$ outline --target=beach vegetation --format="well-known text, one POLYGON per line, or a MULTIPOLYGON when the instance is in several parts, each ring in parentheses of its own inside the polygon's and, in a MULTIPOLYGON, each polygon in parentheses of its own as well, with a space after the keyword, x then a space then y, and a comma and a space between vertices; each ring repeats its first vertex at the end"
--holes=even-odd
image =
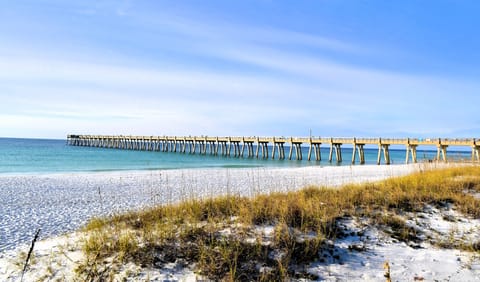
MULTIPOLYGON (((120 263, 131 262, 147 267, 161 267, 169 262, 187 266, 193 266, 200 276, 217 281, 283 281, 292 278, 302 278, 315 279, 301 267, 318 260, 320 250, 331 247, 331 242, 345 235, 345 231, 337 223, 344 218, 353 217, 365 219, 369 224, 377 226, 396 239, 405 242, 415 242, 420 240, 421 231, 406 222, 404 214, 422 212, 428 205, 440 209, 454 208, 458 212, 472 218, 480 218, 480 200, 474 196, 480 191, 480 166, 465 166, 453 168, 420 171, 407 176, 393 178, 373 183, 346 185, 340 188, 318 187, 308 187, 300 191, 262 195, 250 198, 231 195, 205 199, 189 199, 179 203, 116 215, 109 218, 93 219, 84 228, 86 236, 82 244, 86 259, 77 269, 77 274, 84 278, 98 277, 107 279, 115 264, 110 264, 112 269, 105 269, 105 261, 114 259, 120 263)), ((438 243, 439 247, 457 248, 476 252, 480 249, 478 241, 467 244, 438 243)))

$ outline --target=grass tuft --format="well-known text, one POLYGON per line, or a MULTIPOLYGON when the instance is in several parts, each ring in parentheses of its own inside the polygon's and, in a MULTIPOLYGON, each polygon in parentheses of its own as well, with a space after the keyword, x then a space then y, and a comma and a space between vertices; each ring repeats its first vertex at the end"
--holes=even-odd
MULTIPOLYGON (((296 266, 314 261, 327 240, 332 240, 343 235, 337 224, 340 219, 350 216, 370 218, 372 224, 386 227, 394 238, 404 241, 416 241, 420 232, 408 225, 399 215, 408 212, 422 211, 427 204, 442 209, 454 205, 457 211, 475 218, 480 218, 480 201, 472 195, 480 191, 480 166, 475 166, 462 167, 428 171, 424 170, 407 176, 389 179, 381 182, 345 186, 339 189, 309 187, 297 192, 275 193, 249 198, 237 196, 227 196, 205 200, 192 199, 173 205, 160 206, 152 209, 119 215, 110 218, 94 219, 83 229, 89 234, 82 244, 87 260, 78 269, 79 276, 84 278, 99 277, 108 271, 100 267, 107 258, 115 257, 121 262, 131 261, 143 266, 158 267, 170 262, 184 263, 190 265, 195 264, 199 274, 213 280, 235 281, 239 280, 282 281, 292 277, 308 277, 309 273, 298 273, 296 266), (259 232, 270 226, 274 231, 270 235, 259 232)), ((457 247, 478 252, 480 248, 478 242, 457 247)))

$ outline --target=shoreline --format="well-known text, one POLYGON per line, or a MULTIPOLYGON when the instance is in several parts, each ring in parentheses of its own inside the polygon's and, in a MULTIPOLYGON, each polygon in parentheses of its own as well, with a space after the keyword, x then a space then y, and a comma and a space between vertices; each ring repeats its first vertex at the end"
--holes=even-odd
POLYGON ((426 166, 430 168, 443 167, 449 167, 469 165, 474 165, 476 164, 468 161, 453 161, 451 162, 423 162, 404 164, 406 163, 384 164, 377 164, 369 163, 361 165, 360 164, 338 165, 310 165, 288 166, 222 166, 200 167, 172 168, 157 168, 135 169, 117 169, 95 170, 63 171, 15 172, 0 172, 0 179, 8 177, 19 177, 23 176, 42 177, 71 176, 69 175, 87 175, 96 176, 94 175, 115 176, 121 174, 139 174, 137 175, 148 174, 153 172, 182 171, 200 171, 223 170, 285 170, 308 169, 344 168, 357 168, 366 167, 370 168, 377 167, 390 167, 395 168, 408 166, 418 166, 416 167, 426 166))

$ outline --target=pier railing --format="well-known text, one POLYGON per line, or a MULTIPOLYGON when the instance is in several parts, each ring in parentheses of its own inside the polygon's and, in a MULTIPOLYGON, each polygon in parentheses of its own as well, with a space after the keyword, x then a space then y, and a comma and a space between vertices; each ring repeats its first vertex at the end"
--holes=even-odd
POLYGON ((312 153, 316 161, 321 161, 321 145, 326 144, 330 146, 329 159, 330 163, 335 157, 336 162, 343 162, 341 146, 345 144, 352 145, 353 149, 352 158, 352 164, 356 163, 357 153, 360 164, 365 164, 364 145, 378 145, 377 164, 381 164, 382 156, 386 165, 391 163, 389 145, 404 145, 406 149, 406 164, 410 161, 417 162, 417 146, 437 146, 436 161, 447 161, 447 148, 450 146, 471 147, 472 151, 471 158, 473 162, 480 162, 480 140, 473 138, 464 138, 460 139, 446 138, 362 138, 314 137, 270 137, 248 136, 142 136, 106 135, 67 135, 67 144, 73 146, 82 146, 136 150, 188 153, 193 154, 205 154, 239 157, 285 159, 285 144, 289 145, 288 159, 303 160, 301 145, 306 144, 309 148, 307 156, 308 160, 312 160, 312 153), (271 156, 269 153, 271 148, 271 156))

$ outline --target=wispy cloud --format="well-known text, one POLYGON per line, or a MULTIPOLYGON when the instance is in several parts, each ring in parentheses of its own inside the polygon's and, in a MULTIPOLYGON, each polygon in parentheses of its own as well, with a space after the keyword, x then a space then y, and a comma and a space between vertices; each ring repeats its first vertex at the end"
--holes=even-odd
MULTIPOLYGON (((450 120, 442 111, 436 111, 435 107, 453 97, 443 87, 469 90, 458 81, 445 82, 440 79, 411 77, 400 74, 386 74, 381 72, 328 64, 316 63, 304 64, 305 68, 289 67, 294 62, 284 58, 272 59, 275 63, 270 73, 250 75, 243 73, 230 73, 224 74, 206 71, 178 70, 169 72, 153 69, 137 69, 125 67, 81 64, 69 62, 38 61, 34 64, 15 62, 15 67, 7 68, 8 60, 2 60, 3 65, 0 69, 9 69, 9 71, 0 73, 0 79, 11 83, 15 81, 30 84, 19 89, 10 86, 9 94, 20 98, 12 108, 29 116, 57 118, 97 119, 100 123, 108 118, 108 125, 112 122, 123 123, 125 118, 135 118, 142 128, 157 122, 166 131, 178 134, 205 131, 219 134, 226 130, 234 132, 236 128, 243 133, 248 126, 296 121, 300 124, 307 124, 319 131, 326 128, 343 130, 353 127, 361 127, 370 132, 409 131, 416 133, 448 133, 448 128, 457 128, 458 124, 450 120), (297 80, 286 80, 285 71, 300 78, 297 80), (326 69, 330 69, 329 78, 323 78, 326 69)), ((467 110, 472 106, 460 105, 467 110)))
POLYGON ((0 127, 0 135, 14 135, 20 132, 40 132, 40 128, 55 137, 63 137, 69 130, 102 133, 133 134, 226 134, 285 135, 306 133, 311 128, 320 135, 364 134, 373 136, 406 133, 418 136, 461 133, 466 136, 480 121, 476 116, 476 106, 480 102, 478 82, 454 77, 387 70, 381 67, 350 62, 345 57, 370 58, 383 51, 330 37, 274 27, 257 26, 244 23, 228 23, 213 19, 186 18, 156 11, 140 13, 134 2, 125 1, 119 4, 114 1, 101 6, 78 5, 73 8, 74 14, 86 10, 99 31, 80 30, 78 42, 86 41, 85 45, 71 46, 67 39, 59 38, 58 42, 50 41, 31 47, 11 38, 9 48, 0 47, 0 98, 4 101, 0 106, 0 120, 7 122, 0 127), (120 18, 121 22, 112 21, 110 29, 101 26, 104 10, 120 18), (114 32, 116 27, 124 27, 125 33, 114 32), (122 42, 127 46, 116 46, 122 42))

